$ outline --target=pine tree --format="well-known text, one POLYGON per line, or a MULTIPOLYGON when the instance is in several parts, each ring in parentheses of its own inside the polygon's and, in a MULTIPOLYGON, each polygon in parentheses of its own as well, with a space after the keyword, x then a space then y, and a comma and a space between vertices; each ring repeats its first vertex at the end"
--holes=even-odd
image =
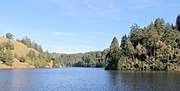
POLYGON ((180 30, 180 15, 178 15, 176 21, 176 28, 179 32, 180 30))
POLYGON ((114 37, 112 42, 111 43, 110 48, 111 52, 118 52, 120 49, 119 43, 116 37, 114 37))
POLYGON ((126 35, 125 34, 122 38, 120 47, 123 48, 125 47, 127 40, 128 39, 126 35))
POLYGON ((119 58, 119 54, 121 47, 120 49, 119 43, 116 37, 114 37, 112 42, 111 43, 110 47, 110 51, 107 55, 106 58, 107 66, 104 68, 107 70, 118 70, 118 64, 119 58))

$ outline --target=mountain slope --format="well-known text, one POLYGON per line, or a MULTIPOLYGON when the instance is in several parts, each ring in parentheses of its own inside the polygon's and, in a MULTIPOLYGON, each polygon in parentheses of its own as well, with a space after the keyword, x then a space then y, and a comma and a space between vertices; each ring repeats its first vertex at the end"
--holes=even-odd
POLYGON ((48 60, 47 57, 49 56, 45 55, 48 53, 41 51, 43 52, 40 52, 32 48, 28 48, 27 46, 20 42, 13 40, 2 37, 0 37, 0 46, 3 46, 3 43, 7 43, 9 42, 12 46, 13 44, 13 49, 9 51, 11 52, 13 56, 9 55, 7 51, 8 51, 7 48, 7 44, 5 49, 1 49, 0 57, 1 55, 0 62, 0 68, 45 68, 43 67, 47 68, 51 68, 52 67, 52 63, 50 57, 48 60), (12 57, 12 59, 8 61, 7 62, 7 58, 9 58, 12 57), (8 62, 9 64, 5 63, 8 62))
POLYGON ((14 40, 10 40, 11 39, 4 38, 0 36, 0 44, 4 42, 7 42, 8 40, 14 45, 14 50, 12 50, 12 53, 17 55, 19 57, 24 56, 29 53, 30 50, 32 50, 36 52, 37 53, 39 52, 32 48, 29 48, 25 45, 21 43, 14 40))

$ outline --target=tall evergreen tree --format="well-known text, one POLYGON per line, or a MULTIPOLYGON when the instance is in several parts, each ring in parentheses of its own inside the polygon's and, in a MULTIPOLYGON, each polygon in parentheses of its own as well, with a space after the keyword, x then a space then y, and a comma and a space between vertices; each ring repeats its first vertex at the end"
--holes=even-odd
POLYGON ((180 30, 180 15, 178 15, 176 21, 176 28, 179 32, 180 30))
POLYGON ((107 54, 106 59, 107 66, 104 68, 107 70, 118 70, 118 63, 120 55, 119 54, 121 47, 120 49, 119 43, 116 37, 114 37, 112 42, 111 43, 110 48, 110 52, 107 54))
POLYGON ((118 52, 120 49, 119 43, 116 37, 114 37, 112 43, 111 41, 110 50, 112 52, 118 52))
POLYGON ((127 39, 126 33, 122 38, 120 47, 123 48, 124 48, 126 44, 128 37, 127 39))

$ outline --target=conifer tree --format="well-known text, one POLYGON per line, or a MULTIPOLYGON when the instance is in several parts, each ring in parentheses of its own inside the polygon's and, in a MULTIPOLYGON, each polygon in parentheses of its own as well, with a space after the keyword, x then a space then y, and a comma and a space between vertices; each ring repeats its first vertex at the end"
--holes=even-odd
POLYGON ((180 30, 180 15, 178 15, 176 21, 176 28, 179 32, 180 30))

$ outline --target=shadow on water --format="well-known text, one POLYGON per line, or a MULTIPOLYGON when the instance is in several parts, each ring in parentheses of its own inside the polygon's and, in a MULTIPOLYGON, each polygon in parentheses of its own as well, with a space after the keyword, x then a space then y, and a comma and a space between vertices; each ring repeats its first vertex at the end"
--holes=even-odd
POLYGON ((122 83, 122 79, 121 74, 117 71, 107 71, 109 76, 108 75, 109 79, 109 87, 110 87, 112 91, 119 91, 123 89, 121 87, 122 83))
POLYGON ((144 72, 134 71, 136 72, 128 71, 108 71, 109 75, 109 81, 110 87, 114 88, 111 90, 116 91, 149 91, 178 91, 180 88, 180 73, 178 72, 163 72, 158 71, 152 72, 144 72))

